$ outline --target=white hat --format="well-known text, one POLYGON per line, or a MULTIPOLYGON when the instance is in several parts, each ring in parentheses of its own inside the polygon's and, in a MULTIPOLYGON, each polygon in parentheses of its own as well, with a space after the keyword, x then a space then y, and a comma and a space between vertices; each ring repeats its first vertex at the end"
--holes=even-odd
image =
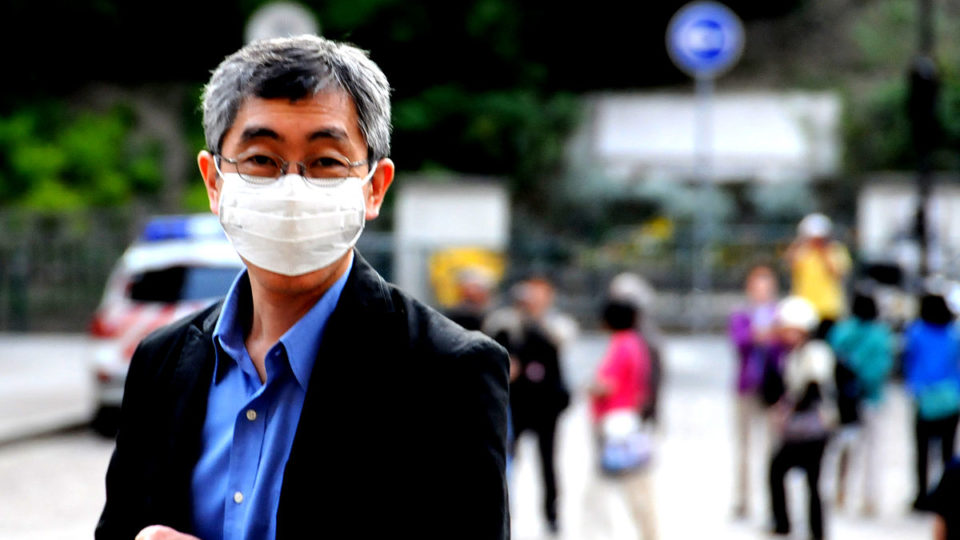
POLYGON ((651 308, 655 300, 655 293, 653 288, 648 281, 636 274, 629 272, 624 272, 615 276, 611 281, 609 285, 609 295, 614 299, 629 302, 639 309, 646 310, 651 308))
POLYGON ((797 296, 790 296, 780 301, 777 306, 776 313, 777 322, 782 327, 799 329, 808 332, 812 331, 819 323, 820 321, 813 304, 803 297, 797 296))
POLYGON ((471 266, 461 269, 457 274, 457 280, 462 285, 470 285, 490 289, 495 285, 495 279, 491 271, 485 268, 477 266, 471 266))
POLYGON ((829 236, 832 230, 832 222, 828 217, 820 213, 814 213, 806 216, 801 220, 798 226, 798 233, 801 237, 808 238, 823 238, 829 236))

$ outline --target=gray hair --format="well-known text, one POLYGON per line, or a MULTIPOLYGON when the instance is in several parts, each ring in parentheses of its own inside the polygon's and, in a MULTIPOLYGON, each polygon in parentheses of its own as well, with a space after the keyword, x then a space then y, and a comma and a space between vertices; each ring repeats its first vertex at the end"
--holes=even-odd
POLYGON ((226 58, 214 71, 203 92, 202 101, 204 131, 208 149, 215 153, 220 153, 224 136, 235 120, 240 106, 248 97, 299 99, 311 96, 334 87, 344 91, 352 98, 357 110, 359 127, 367 145, 367 159, 373 162, 389 155, 391 126, 390 89, 386 76, 368 56, 367 52, 350 45, 311 35, 270 39, 252 42, 226 58))

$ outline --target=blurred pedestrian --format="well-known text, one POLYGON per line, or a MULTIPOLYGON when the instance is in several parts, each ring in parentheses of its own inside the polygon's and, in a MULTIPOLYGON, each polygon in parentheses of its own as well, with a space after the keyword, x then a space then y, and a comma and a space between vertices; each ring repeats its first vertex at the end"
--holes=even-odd
POLYGON ((510 407, 514 437, 511 443, 511 455, 515 456, 518 442, 527 432, 536 437, 539 452, 540 468, 543 491, 543 510, 548 528, 553 534, 559 531, 558 500, 558 488, 555 460, 555 445, 559 416, 570 404, 570 395, 561 368, 561 353, 565 343, 575 332, 567 316, 557 311, 554 305, 554 287, 550 281, 539 275, 524 280, 513 289, 515 303, 513 307, 491 313, 487 330, 493 334, 499 342, 506 345, 513 361, 513 378, 510 388, 510 407))
POLYGON ((585 491, 585 515, 595 517, 594 529, 603 529, 602 524, 610 525, 608 500, 602 497, 612 493, 626 501, 636 529, 644 540, 657 539, 657 528, 649 463, 652 453, 652 438, 642 424, 642 403, 650 397, 649 379, 651 368, 646 343, 636 329, 638 313, 633 304, 619 300, 612 300, 605 305, 602 316, 604 325, 611 333, 606 353, 598 366, 594 380, 588 390, 591 398, 591 410, 601 474, 585 491))
POLYGON ((649 396, 642 404, 642 419, 653 425, 657 424, 661 390, 664 378, 663 343, 663 334, 656 320, 655 305, 656 292, 647 280, 637 274, 630 272, 623 272, 615 276, 611 281, 609 287, 609 295, 612 300, 625 301, 633 305, 637 312, 637 328, 647 346, 650 362, 649 385, 649 396))
MULTIPOLYGON (((520 365, 515 355, 515 347, 522 341, 524 320, 521 308, 523 289, 523 283, 517 283, 510 288, 507 296, 509 300, 507 304, 493 309, 487 314, 481 326, 480 330, 495 340, 507 350, 509 355, 509 382, 512 387, 520 372, 520 365)), ((513 421, 512 409, 508 404, 507 427, 507 437, 506 468, 508 480, 512 478, 512 472, 515 449, 514 443, 516 436, 513 421)))
POLYGON ((871 296, 859 293, 853 297, 851 316, 838 322, 829 332, 828 341, 836 356, 835 380, 839 425, 835 442, 838 467, 836 487, 836 503, 842 507, 846 501, 848 471, 852 454, 860 462, 863 481, 863 514, 873 516, 877 507, 876 497, 881 492, 877 484, 879 471, 876 466, 880 409, 884 398, 884 389, 893 368, 894 338, 889 326, 879 319, 876 303, 871 296))
POLYGON ((207 147, 197 158, 211 207, 246 266, 223 301, 151 334, 139 345, 128 370, 116 446, 106 476, 106 502, 96 530, 97 539, 291 539, 344 533, 359 538, 508 538, 510 533, 504 470, 508 372, 507 353, 491 339, 463 329, 385 281, 353 248, 368 219, 376 219, 395 172, 389 157, 390 85, 380 68, 360 49, 312 35, 252 42, 225 59, 214 71, 203 93, 203 120, 207 147))
POLYGON ((839 241, 832 239, 832 222, 828 217, 820 213, 813 213, 804 217, 798 225, 798 235, 785 252, 785 257, 790 269, 792 290, 792 294, 805 298, 813 304, 820 321, 814 336, 824 340, 831 325, 846 313, 844 286, 846 277, 851 269, 851 259, 847 248, 839 241))
POLYGON ((456 277, 459 295, 459 301, 445 313, 447 317, 468 330, 481 330, 484 322, 491 309, 493 291, 495 284, 494 279, 490 272, 480 267, 468 267, 459 271, 456 277))
POLYGON ((955 317, 941 294, 929 293, 922 297, 920 305, 920 317, 906 328, 904 339, 904 370, 906 386, 915 401, 916 483, 916 496, 913 503, 914 509, 923 510, 926 505, 926 494, 930 485, 928 466, 930 443, 939 440, 941 463, 946 464, 954 454, 957 429, 960 418, 960 332, 954 322, 955 317))
POLYGON ((735 431, 736 441, 734 511, 736 517, 746 517, 750 506, 750 466, 753 461, 751 447, 758 446, 763 449, 760 454, 765 462, 768 456, 769 424, 768 403, 764 402, 762 392, 763 377, 766 368, 779 369, 780 349, 775 326, 778 291, 777 277, 771 267, 759 264, 750 270, 745 281, 746 304, 732 311, 729 322, 729 335, 737 353, 738 365, 736 378, 735 431))
POLYGON ((931 492, 927 502, 928 509, 935 515, 933 540, 960 540, 960 493, 960 458, 955 457, 946 467, 936 488, 931 492))
POLYGON ((787 349, 783 375, 785 392, 774 410, 774 429, 779 442, 770 462, 769 480, 772 511, 774 524, 772 533, 776 535, 789 535, 791 530, 784 484, 785 476, 791 468, 800 468, 805 472, 808 494, 809 537, 818 540, 824 538, 823 511, 819 489, 819 479, 824 451, 836 418, 835 406, 832 402, 834 369, 834 356, 828 344, 813 335, 819 322, 815 309, 809 301, 796 295, 780 300, 776 312, 779 338, 787 349))

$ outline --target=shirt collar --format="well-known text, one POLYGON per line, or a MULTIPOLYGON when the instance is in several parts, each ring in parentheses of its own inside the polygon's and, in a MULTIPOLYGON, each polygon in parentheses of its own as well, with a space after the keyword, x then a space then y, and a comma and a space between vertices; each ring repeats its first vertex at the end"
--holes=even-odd
MULTIPOLYGON (((338 302, 354 263, 352 256, 347 270, 324 294, 310 310, 305 314, 282 336, 274 347, 280 347, 285 353, 295 378, 303 390, 307 387, 324 332, 325 327, 338 302)), ((216 353, 215 366, 216 382, 220 381, 230 367, 230 362, 222 361, 224 354, 243 370, 253 369, 252 365, 246 366, 236 360, 246 355, 244 335, 252 315, 252 302, 248 270, 243 270, 234 281, 225 298, 221 312, 213 331, 213 337, 216 353)))
POLYGON ((242 358, 244 354, 244 333, 249 324, 249 320, 252 313, 252 304, 249 277, 245 268, 235 279, 224 300, 220 313, 213 331, 213 340, 215 348, 215 381, 219 382, 230 367, 230 363, 224 360, 224 355, 242 368, 242 363, 237 360, 242 358))
POLYGON ((353 257, 346 271, 324 294, 311 309, 281 337, 279 341, 285 349, 294 375, 301 387, 305 390, 309 381, 326 325, 336 306, 343 290, 353 265, 353 257))

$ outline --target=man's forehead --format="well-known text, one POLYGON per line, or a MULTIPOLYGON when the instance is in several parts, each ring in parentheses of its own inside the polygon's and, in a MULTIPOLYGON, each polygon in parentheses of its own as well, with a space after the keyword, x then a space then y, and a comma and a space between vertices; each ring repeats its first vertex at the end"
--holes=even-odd
POLYGON ((298 99, 249 97, 244 100, 239 107, 234 121, 229 130, 237 141, 241 142, 262 138, 276 139, 286 143, 292 137, 310 142, 318 140, 331 140, 337 142, 348 142, 356 137, 362 140, 356 109, 353 100, 346 92, 338 90, 320 92, 298 99))

